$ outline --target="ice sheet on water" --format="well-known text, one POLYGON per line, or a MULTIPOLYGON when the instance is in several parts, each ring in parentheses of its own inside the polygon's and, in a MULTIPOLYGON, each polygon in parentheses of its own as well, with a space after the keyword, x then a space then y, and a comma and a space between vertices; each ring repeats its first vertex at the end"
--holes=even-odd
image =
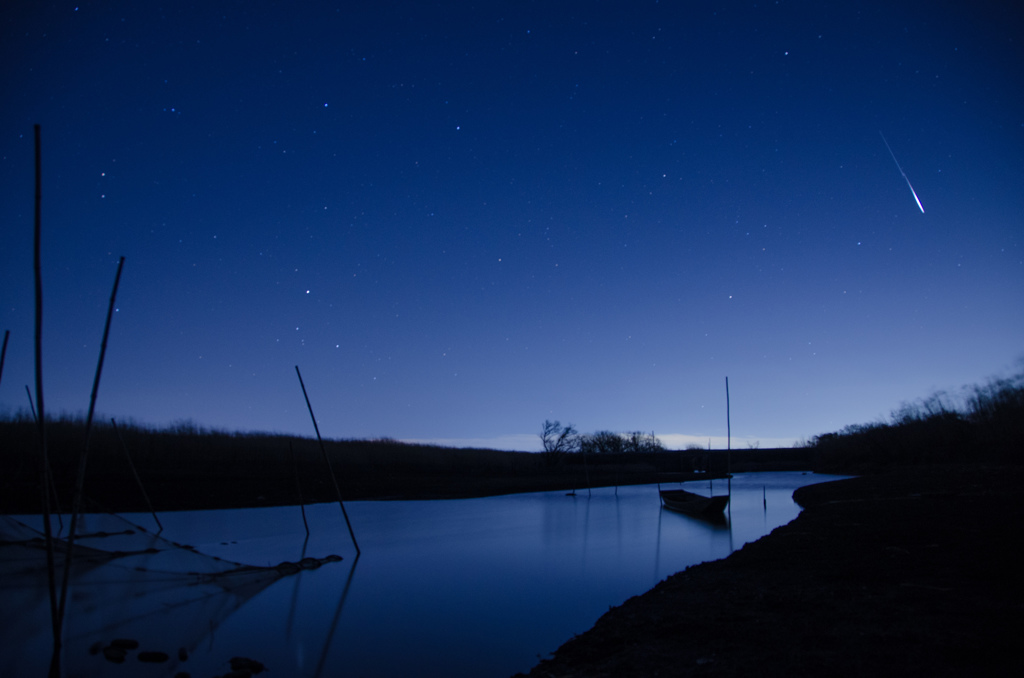
MULTIPOLYGON (((281 563, 271 567, 253 566, 205 554, 190 545, 173 541, 118 515, 86 514, 80 522, 80 533, 75 539, 64 633, 64 655, 75 664, 105 662, 103 657, 88 653, 118 637, 139 640, 140 647, 160 650, 170 657, 168 668, 173 668, 178 656, 189 656, 206 636, 255 595, 284 576, 340 559, 335 556, 281 563)), ((51 627, 45 541, 39 516, 0 516, 0 596, 4 601, 5 613, 0 616, 0 638, 14 675, 41 675, 39 664, 45 668, 51 627)), ((58 589, 67 547, 65 517, 63 531, 54 520, 55 549, 58 589)))

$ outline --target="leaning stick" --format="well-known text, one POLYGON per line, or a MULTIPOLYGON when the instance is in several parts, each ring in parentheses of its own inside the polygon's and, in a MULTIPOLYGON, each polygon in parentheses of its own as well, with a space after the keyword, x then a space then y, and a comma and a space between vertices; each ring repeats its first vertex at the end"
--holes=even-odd
POLYGON ((35 407, 35 402, 34 402, 30 388, 28 384, 26 384, 25 387, 30 406, 30 410, 33 420, 38 427, 38 419, 35 407))
POLYGON ((77 520, 80 511, 89 446, 91 428, 109 333, 119 282, 125 259, 122 255, 120 259, 109 304, 97 368, 90 399, 90 404, 87 416, 84 447, 80 456, 75 488, 67 545, 64 571, 58 611, 58 624, 62 624, 66 606, 67 594, 74 542, 76 534, 77 520))
POLYGON ((295 368, 314 427, 323 457, 327 466, 335 489, 336 495, 357 553, 357 558, 361 554, 353 529, 346 510, 342 500, 340 489, 329 458, 326 452, 322 439, 301 375, 299 368, 296 364, 295 368))
POLYGON ((4 336, 3 344, 0 350, 0 379, 2 379, 3 367, 4 365, 6 352, 10 333, 10 330, 6 330, 4 336))
POLYGON ((155 511, 130 455, 128 448, 123 438, 114 418, 111 418, 111 423, 118 438, 121 444, 134 477, 148 507, 159 529, 158 535, 164 529, 155 511))

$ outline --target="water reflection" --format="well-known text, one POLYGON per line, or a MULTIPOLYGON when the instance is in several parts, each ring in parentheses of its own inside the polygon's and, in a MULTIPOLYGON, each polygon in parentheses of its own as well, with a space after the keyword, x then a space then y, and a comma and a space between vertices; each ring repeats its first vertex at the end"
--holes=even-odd
MULTIPOLYGON (((358 560, 336 503, 306 507, 311 535, 307 538, 298 507, 161 514, 165 537, 193 545, 201 555, 261 566, 338 552, 345 560, 262 584, 226 590, 218 582, 199 589, 154 577, 152 562, 145 577, 131 566, 103 564, 75 574, 68 618, 67 675, 125 675, 125 669, 87 652, 92 643, 122 634, 157 648, 188 648, 188 660, 156 665, 133 663, 131 675, 171 675, 180 670, 199 677, 227 673, 231 656, 252 656, 278 675, 424 675, 505 676, 527 669, 570 637, 591 627, 601 614, 691 564, 722 557, 798 515, 790 495, 797 486, 832 477, 791 474, 745 474, 733 479, 728 524, 718 527, 661 509, 656 485, 598 489, 570 496, 556 492, 449 501, 353 502, 346 504, 363 553, 358 560)), ((44 676, 47 664, 49 614, 45 584, 25 582, 17 591, 0 584, 5 608, 15 613, 0 621, 3 654, 10 663, 4 674, 44 676)), ((707 494, 707 484, 686 483, 684 488, 707 494)), ((725 481, 715 481, 715 495, 726 491, 725 481)), ((103 521, 89 515, 90 530, 103 521)))
MULTIPOLYGON (((70 600, 62 637, 68 664, 64 675, 106 675, 113 665, 145 657, 158 660, 162 671, 174 671, 189 658, 224 620, 236 613, 245 603, 284 576, 305 568, 319 567, 332 559, 305 559, 300 563, 285 563, 276 568, 254 567, 205 554, 187 545, 173 543, 117 516, 88 516, 82 521, 83 533, 77 540, 69 587, 70 600)), ((0 591, 4 604, 0 622, 6 665, 4 675, 42 675, 52 647, 51 620, 44 551, 38 547, 38 535, 26 522, 4 516, 0 568, 3 576, 0 591)), ((63 558, 58 558, 58 580, 63 570, 63 558)))

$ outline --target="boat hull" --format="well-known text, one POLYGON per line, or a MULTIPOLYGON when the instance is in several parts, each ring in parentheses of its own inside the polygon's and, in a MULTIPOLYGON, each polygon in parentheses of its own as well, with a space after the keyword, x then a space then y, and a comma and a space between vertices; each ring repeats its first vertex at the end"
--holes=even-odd
POLYGON ((723 495, 707 497, 679 489, 674 490, 664 490, 660 492, 662 503, 668 509, 691 516, 706 519, 721 519, 724 515, 724 511, 729 501, 729 495, 723 495))

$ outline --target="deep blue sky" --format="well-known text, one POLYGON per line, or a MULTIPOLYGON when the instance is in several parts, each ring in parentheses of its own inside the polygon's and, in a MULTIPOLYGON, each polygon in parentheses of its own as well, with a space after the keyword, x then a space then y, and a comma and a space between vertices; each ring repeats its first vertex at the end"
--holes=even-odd
POLYGON ((219 429, 313 434, 293 366, 299 364, 325 436, 436 440, 533 450, 544 419, 572 422, 581 430, 653 431, 671 445, 725 441, 725 376, 731 381, 733 446, 780 444, 884 417, 904 402, 1018 370, 1024 345, 1024 20, 1008 2, 514 2, 287 3, 8 2, 0 10, 0 330, 11 329, 0 410, 26 409, 32 374, 32 124, 43 125, 44 392, 50 413, 86 411, 117 257, 127 257, 97 407, 106 415, 160 425, 183 419, 219 429), (881 130, 925 208, 923 215, 879 134, 881 130))

